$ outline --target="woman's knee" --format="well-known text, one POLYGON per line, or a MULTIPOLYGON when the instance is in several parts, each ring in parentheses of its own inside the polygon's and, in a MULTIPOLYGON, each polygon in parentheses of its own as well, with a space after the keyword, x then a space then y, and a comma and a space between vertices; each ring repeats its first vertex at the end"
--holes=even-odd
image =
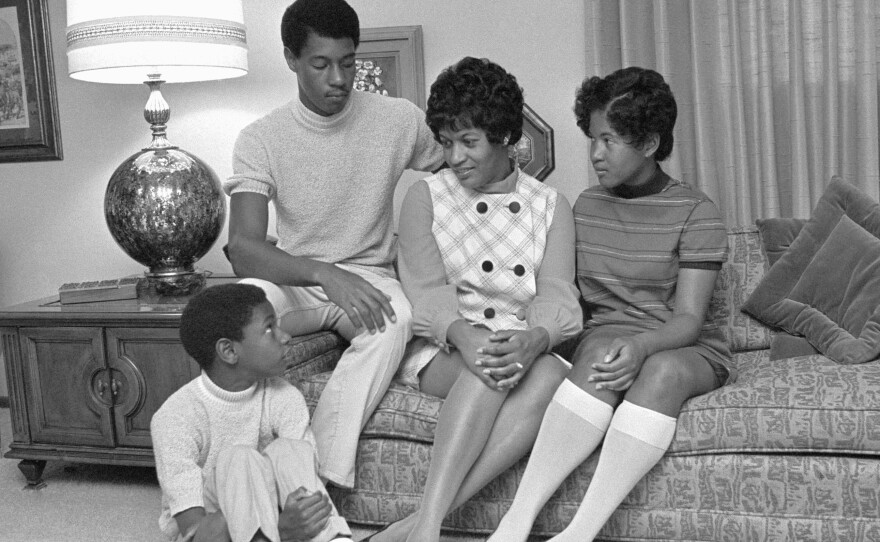
POLYGON ((454 383, 459 399, 468 402, 479 402, 489 398, 496 398, 505 393, 492 387, 479 375, 463 367, 454 383))

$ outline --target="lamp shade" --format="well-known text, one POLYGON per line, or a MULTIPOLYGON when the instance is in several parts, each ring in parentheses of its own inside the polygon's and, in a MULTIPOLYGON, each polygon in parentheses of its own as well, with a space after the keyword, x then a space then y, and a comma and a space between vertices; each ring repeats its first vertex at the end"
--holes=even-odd
POLYGON ((141 84, 152 74, 167 83, 233 78, 248 73, 246 37, 241 0, 67 0, 67 50, 69 74, 72 78, 100 83, 141 84))

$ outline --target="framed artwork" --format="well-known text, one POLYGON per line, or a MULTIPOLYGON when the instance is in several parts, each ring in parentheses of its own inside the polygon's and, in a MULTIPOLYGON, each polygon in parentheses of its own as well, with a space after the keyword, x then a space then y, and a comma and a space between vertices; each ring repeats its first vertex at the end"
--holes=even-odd
POLYGON ((516 158, 522 171, 542 181, 551 173, 555 166, 555 162, 553 142, 553 129, 528 105, 524 104, 524 117, 522 137, 515 146, 516 158))
POLYGON ((399 26, 361 29, 359 45, 356 56, 356 72, 354 89, 409 99, 422 109, 426 107, 425 96, 424 64, 421 26, 399 26))
POLYGON ((0 162, 16 162, 61 159, 62 153, 47 6, 47 0, 0 0, 0 162))

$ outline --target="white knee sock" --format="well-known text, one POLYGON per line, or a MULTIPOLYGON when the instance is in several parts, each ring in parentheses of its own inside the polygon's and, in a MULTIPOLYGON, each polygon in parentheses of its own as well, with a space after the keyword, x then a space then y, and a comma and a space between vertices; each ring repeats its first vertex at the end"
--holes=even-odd
POLYGON ((644 475, 662 458, 672 441, 676 425, 676 419, 646 408, 625 401, 617 408, 607 433, 596 471, 583 500, 571 523, 563 532, 552 538, 550 542, 588 542, 594 538, 621 502, 644 475))
POLYGON ((601 442, 610 422, 613 412, 613 407, 589 394, 570 381, 566 379, 556 392, 544 415, 538 435, 522 480, 511 507, 488 542, 525 542, 535 519, 543 506, 570 473, 588 458, 601 442))

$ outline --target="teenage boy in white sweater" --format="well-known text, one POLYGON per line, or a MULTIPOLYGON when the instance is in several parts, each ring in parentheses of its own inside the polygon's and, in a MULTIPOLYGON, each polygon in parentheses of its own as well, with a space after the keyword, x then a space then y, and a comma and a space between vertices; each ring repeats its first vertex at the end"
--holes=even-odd
POLYGON ((315 542, 339 541, 351 542, 351 533, 344 519, 337 514, 317 473, 314 438, 309 427, 309 413, 302 394, 282 377, 289 335, 278 327, 272 306, 261 289, 252 285, 228 284, 210 287, 192 298, 181 315, 180 337, 185 350, 202 366, 202 374, 170 396, 150 421, 157 473, 162 491, 161 529, 172 541, 238 542, 296 540, 315 542))
POLYGON ((393 230, 393 193, 404 169, 431 171, 442 165, 442 151, 425 122, 423 112, 407 100, 354 91, 355 52, 359 42, 358 14, 343 0, 298 0, 288 7, 282 19, 281 31, 287 65, 297 78, 298 97, 243 129, 234 145, 233 174, 223 185, 230 197, 229 256, 236 274, 266 290, 283 330, 294 336, 331 328, 350 342, 320 398, 313 417, 321 477, 341 487, 353 487, 358 434, 385 393, 397 369, 405 347, 411 336, 411 308, 400 286, 393 265, 397 251, 393 230), (277 246, 266 241, 270 201, 275 204, 278 241, 277 246))

